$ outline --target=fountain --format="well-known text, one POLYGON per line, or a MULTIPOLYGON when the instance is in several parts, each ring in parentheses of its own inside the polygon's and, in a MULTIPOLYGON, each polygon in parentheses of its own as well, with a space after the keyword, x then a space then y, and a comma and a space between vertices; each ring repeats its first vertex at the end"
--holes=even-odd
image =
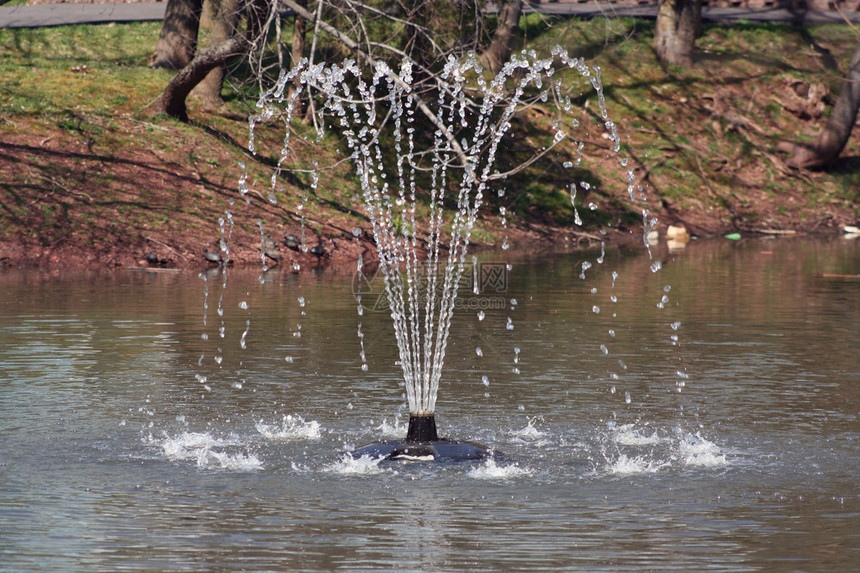
MULTIPOLYGON (((413 84, 415 64, 405 59, 397 70, 379 61, 368 70, 351 60, 332 65, 301 63, 290 71, 282 70, 279 80, 258 99, 259 114, 251 118, 250 150, 254 151, 254 125, 280 116, 288 126, 297 100, 306 92, 315 92, 321 104, 314 119, 320 139, 328 131, 336 132, 345 142, 361 185, 360 202, 371 223, 384 289, 394 328, 410 415, 406 439, 371 444, 354 451, 352 455, 419 460, 483 459, 495 455, 491 449, 472 443, 438 437, 435 418, 436 403, 451 323, 471 236, 480 209, 492 184, 505 178, 568 141, 567 170, 580 165, 584 143, 571 135, 581 126, 576 118, 558 119, 552 123, 552 143, 522 165, 501 173, 495 163, 498 150, 516 112, 533 102, 555 102, 560 115, 571 112, 572 103, 558 71, 569 69, 584 77, 598 98, 598 115, 615 154, 620 151, 620 138, 606 110, 599 71, 557 47, 549 58, 539 59, 534 52, 514 55, 495 78, 487 79, 474 55, 461 60, 451 57, 435 80, 435 102, 428 104, 413 84), (287 95, 287 86, 300 86, 287 95)), ((290 132, 288 128, 277 167, 272 176, 272 198, 290 152, 290 132)), ((569 195, 575 209, 576 188, 588 184, 572 182, 569 195)), ((633 172, 627 168, 628 193, 633 198, 633 172)), ((316 162, 310 172, 314 186, 320 177, 316 162)))

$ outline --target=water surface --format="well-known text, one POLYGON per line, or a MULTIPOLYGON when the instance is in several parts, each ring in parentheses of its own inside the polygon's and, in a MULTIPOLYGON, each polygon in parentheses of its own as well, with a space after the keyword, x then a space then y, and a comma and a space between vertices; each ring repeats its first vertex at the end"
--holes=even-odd
POLYGON ((647 254, 612 249, 581 278, 583 260, 594 261, 595 253, 533 258, 484 254, 479 265, 510 264, 499 281, 468 297, 455 318, 436 412, 441 434, 483 442, 505 455, 496 462, 445 466, 346 461, 340 453, 383 437, 401 437, 407 415, 390 321, 365 292, 359 316, 350 273, 229 272, 225 283, 220 273, 123 271, 89 273, 1 271, 0 279, 0 570, 364 570, 855 571, 860 565, 860 333, 860 242, 797 240, 693 243, 681 252, 653 251, 664 268, 653 274, 647 254), (367 359, 362 369, 359 323, 367 359))

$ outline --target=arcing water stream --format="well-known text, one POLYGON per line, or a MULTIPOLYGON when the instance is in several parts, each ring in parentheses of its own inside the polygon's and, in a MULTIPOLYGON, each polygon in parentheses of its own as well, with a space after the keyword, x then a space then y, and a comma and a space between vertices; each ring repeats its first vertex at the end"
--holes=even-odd
MULTIPOLYGON (((488 81, 474 56, 459 61, 452 57, 436 78, 436 99, 430 107, 413 84, 415 65, 405 60, 397 71, 382 63, 368 70, 349 60, 337 65, 309 66, 307 62, 282 73, 277 83, 262 95, 257 105, 261 112, 251 120, 250 149, 255 150, 254 125, 280 115, 288 127, 297 100, 308 90, 322 95, 318 121, 321 136, 324 129, 337 131, 346 141, 361 188, 361 203, 370 220, 392 320, 410 411, 415 418, 434 415, 450 329, 473 228, 487 193, 518 166, 497 166, 497 153, 516 113, 534 101, 556 104, 558 118, 553 124, 553 143, 539 155, 561 150, 566 141, 564 165, 567 169, 580 168, 585 143, 575 135, 587 127, 568 114, 573 106, 561 71, 574 70, 591 88, 598 103, 599 117, 614 153, 620 154, 620 135, 606 108, 599 70, 557 48, 549 58, 540 59, 533 53, 515 54, 494 79, 488 81), (429 188, 419 189, 419 173, 423 169, 429 171, 429 188), (434 129, 432 139, 420 137, 428 121, 434 129), (286 94, 297 78, 300 87, 286 94)), ((289 127, 272 181, 272 191, 277 187, 281 170, 287 170, 290 154, 289 127)), ((626 179, 630 200, 635 202, 635 176, 622 155, 618 160, 626 179)), ((589 183, 570 182, 570 199, 576 209, 576 189, 589 183)), ((646 228, 657 222, 643 210, 646 228)), ((537 157, 527 157, 521 163, 530 164, 537 157)), ((596 262, 603 263, 604 245, 596 262)), ((583 263, 582 278, 591 263, 583 263)), ((506 212, 500 208, 503 225, 506 212)), ((314 165, 314 182, 319 179, 314 165)))

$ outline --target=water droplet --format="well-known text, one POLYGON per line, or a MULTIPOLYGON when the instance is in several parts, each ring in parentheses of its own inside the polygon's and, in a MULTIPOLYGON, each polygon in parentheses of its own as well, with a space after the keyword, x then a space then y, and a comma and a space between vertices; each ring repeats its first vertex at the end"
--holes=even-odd
POLYGON ((507 321, 506 328, 508 330, 514 330, 514 325, 511 318, 509 317, 507 317, 507 321))
POLYGON ((596 203, 592 202, 591 201, 588 205, 588 208, 592 211, 594 211, 598 209, 598 205, 596 203))
POLYGON ((483 352, 480 346, 477 346, 475 350, 477 356, 482 357, 483 357, 483 352))
POLYGON ((367 371, 368 369, 368 365, 365 363, 364 362, 361 366, 361 370, 363 371, 367 371))
POLYGON ((241 301, 238 306, 239 306, 240 309, 247 310, 249 307, 246 301, 241 301))
POLYGON ((606 345, 605 344, 601 344, 600 347, 601 352, 605 355, 608 355, 609 351, 606 345))
POLYGON ((220 356, 215 356, 214 360, 215 360, 216 363, 220 365, 222 362, 223 361, 223 357, 219 355, 220 356))
POLYGON ((592 307, 592 312, 595 314, 599 314, 600 312, 600 307, 595 305, 595 306, 592 307))
POLYGON ((483 375, 482 378, 482 382, 484 386, 489 386, 489 379, 487 375, 483 375))
POLYGON ((616 338, 616 333, 613 329, 609 329, 608 333, 610 337, 614 338, 615 336, 616 338))
POLYGON ((631 402, 631 397, 629 392, 625 392, 625 403, 630 404, 631 402))
POLYGON ((206 333, 202 333, 201 335, 201 339, 205 341, 209 339, 209 335, 206 333))
POLYGON ((659 261, 654 261, 650 266, 650 270, 655 273, 661 269, 663 264, 659 261))
POLYGON ((483 321, 485 318, 485 312, 481 310, 477 312, 477 317, 479 321, 483 321))
POLYGON ((305 307, 306 302, 304 297, 301 297, 301 296, 297 298, 299 306, 301 307, 305 307))
POLYGON ((284 360, 288 363, 292 363, 294 362, 294 358, 291 356, 285 356, 284 360))
POLYGON ((293 271, 294 271, 298 272, 301 268, 300 264, 295 262, 292 265, 293 271))
POLYGON ((679 321, 678 321, 671 323, 670 326, 672 329, 673 330, 679 330, 677 329, 681 326, 681 322, 679 321))

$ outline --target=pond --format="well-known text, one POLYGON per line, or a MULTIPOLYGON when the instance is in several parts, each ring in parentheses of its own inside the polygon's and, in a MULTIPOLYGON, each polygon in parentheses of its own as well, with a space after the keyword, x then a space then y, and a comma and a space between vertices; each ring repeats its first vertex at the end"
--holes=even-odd
POLYGON ((94 272, 4 270, 0 281, 0 570, 124 571, 181 570, 422 571, 509 570, 708 571, 857 570, 860 554, 860 240, 826 240, 792 239, 694 242, 681 252, 654 247, 659 273, 644 251, 608 248, 604 263, 582 271, 583 253, 530 256, 493 253, 480 256, 468 275, 480 284, 465 285, 452 329, 436 413, 441 435, 479 442, 500 452, 496 460, 447 464, 355 461, 342 453, 382 438, 403 437, 408 416, 389 315, 377 306, 378 282, 353 280, 352 269, 296 274, 276 269, 203 273, 130 270, 94 272))

